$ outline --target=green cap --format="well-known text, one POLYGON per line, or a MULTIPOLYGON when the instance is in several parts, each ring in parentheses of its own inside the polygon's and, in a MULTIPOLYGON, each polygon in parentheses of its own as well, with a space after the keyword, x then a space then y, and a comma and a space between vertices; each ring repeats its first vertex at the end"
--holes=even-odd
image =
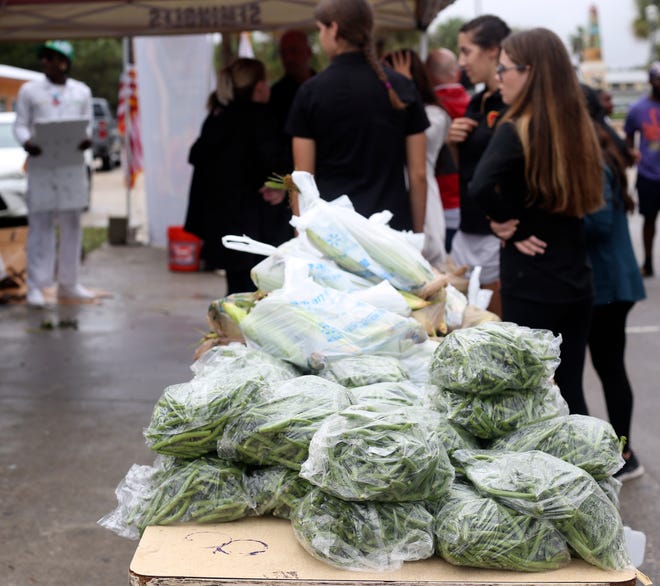
POLYGON ((45 50, 50 50, 59 54, 63 56, 71 62, 73 61, 74 52, 73 47, 70 42, 63 40, 48 40, 38 47, 38 53, 41 54, 45 50))

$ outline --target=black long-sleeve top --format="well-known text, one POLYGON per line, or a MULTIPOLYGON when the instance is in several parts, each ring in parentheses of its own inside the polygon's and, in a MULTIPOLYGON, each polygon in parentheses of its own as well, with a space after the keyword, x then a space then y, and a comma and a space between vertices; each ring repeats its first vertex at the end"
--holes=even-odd
POLYGON ((468 188, 468 197, 476 202, 493 221, 502 222, 512 219, 519 219, 519 224, 513 237, 505 243, 501 251, 500 270, 502 294, 517 298, 546 303, 562 303, 579 301, 593 297, 591 268, 588 260, 585 227, 582 219, 544 210, 534 203, 529 203, 530 195, 525 178, 525 166, 523 148, 515 126, 506 121, 498 127, 479 163, 468 188), (513 242, 525 239, 532 235, 547 243, 546 253, 529 256, 518 251, 513 242))

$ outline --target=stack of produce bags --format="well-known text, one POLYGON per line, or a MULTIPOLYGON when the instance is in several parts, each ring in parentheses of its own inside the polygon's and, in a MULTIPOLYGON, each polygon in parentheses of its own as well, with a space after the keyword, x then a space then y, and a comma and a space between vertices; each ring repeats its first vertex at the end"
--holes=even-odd
POLYGON ((564 566, 575 556, 606 570, 629 567, 616 495, 618 484, 611 476, 622 464, 620 443, 609 424, 594 418, 570 415, 551 381, 559 359, 560 339, 547 332, 504 323, 488 323, 452 332, 440 342, 413 343, 415 361, 387 346, 384 352, 326 352, 319 362, 302 348, 286 354, 277 349, 297 345, 292 331, 280 330, 274 356, 267 344, 216 346, 194 363, 190 382, 165 388, 144 435, 157 456, 153 466, 134 466, 117 488, 118 507, 99 523, 124 536, 137 538, 147 525, 185 521, 222 522, 248 516, 269 514, 290 519, 296 538, 310 554, 337 567, 356 570, 390 570, 407 561, 438 555, 452 564, 523 571, 550 570, 564 566))

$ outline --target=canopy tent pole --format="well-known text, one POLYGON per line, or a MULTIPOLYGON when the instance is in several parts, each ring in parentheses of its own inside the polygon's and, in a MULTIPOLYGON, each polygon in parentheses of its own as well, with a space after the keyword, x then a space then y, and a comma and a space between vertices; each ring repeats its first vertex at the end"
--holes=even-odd
MULTIPOLYGON (((126 191, 126 215, 127 243, 129 239, 130 231, 131 201, 131 157, 132 157, 130 140, 131 132, 131 106, 130 99, 127 99, 125 109, 125 125, 124 142, 126 157, 125 163, 126 165, 125 173, 126 191)), ((133 65, 132 42, 131 37, 123 37, 123 71, 128 73, 129 65, 133 65)))

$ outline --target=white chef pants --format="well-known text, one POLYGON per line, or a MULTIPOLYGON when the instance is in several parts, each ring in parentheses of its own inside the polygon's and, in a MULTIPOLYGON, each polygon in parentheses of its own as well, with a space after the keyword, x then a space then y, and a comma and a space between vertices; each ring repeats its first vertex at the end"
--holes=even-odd
POLYGON ((81 226, 81 210, 66 210, 62 211, 50 211, 30 212, 28 216, 29 225, 27 243, 27 274, 28 288, 42 288, 52 286, 55 282, 55 264, 57 247, 57 282, 61 285, 72 287, 78 283, 78 278, 80 263, 82 231, 81 226), (56 242, 56 225, 59 225, 59 247, 56 242))

